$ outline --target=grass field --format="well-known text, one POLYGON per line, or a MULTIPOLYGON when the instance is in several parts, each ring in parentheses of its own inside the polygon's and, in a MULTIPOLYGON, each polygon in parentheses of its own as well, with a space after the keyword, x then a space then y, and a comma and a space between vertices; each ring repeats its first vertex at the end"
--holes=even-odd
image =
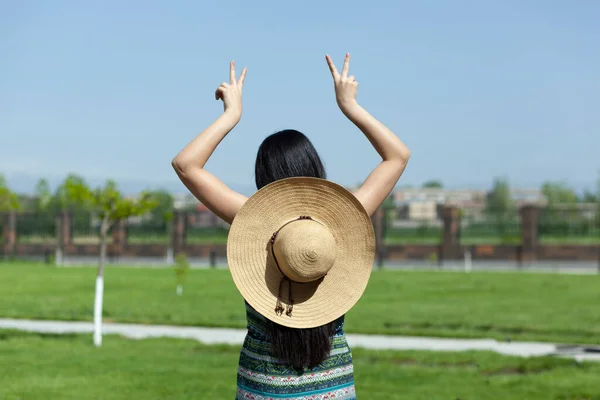
MULTIPOLYGON (((568 343, 600 343, 600 276, 517 273, 404 272, 384 270, 374 272, 364 296, 347 316, 346 331, 357 333, 440 336, 445 337, 487 337, 500 339, 549 341, 568 343)), ((169 269, 112 268, 106 270, 104 316, 107 321, 244 328, 246 323, 242 298, 235 289, 228 270, 191 270, 182 296, 175 296, 175 273, 169 269)), ((72 320, 90 320, 92 316, 95 268, 58 268, 27 264, 0 264, 0 317, 72 320)))
POLYGON ((543 235, 539 237, 540 244, 557 245, 600 245, 600 236, 554 236, 543 235))
MULTIPOLYGON (((163 339, 130 340, 115 336, 105 336, 103 348, 93 348, 89 335, 40 335, 0 330, 0 398, 4 400, 93 400, 234 399, 239 346, 206 346, 191 340, 163 339)), ((571 360, 552 358, 519 359, 483 352, 447 353, 423 352, 378 352, 353 349, 357 398, 376 400, 404 399, 419 400, 493 400, 504 399, 549 400, 600 400, 600 364, 580 363, 571 360)))

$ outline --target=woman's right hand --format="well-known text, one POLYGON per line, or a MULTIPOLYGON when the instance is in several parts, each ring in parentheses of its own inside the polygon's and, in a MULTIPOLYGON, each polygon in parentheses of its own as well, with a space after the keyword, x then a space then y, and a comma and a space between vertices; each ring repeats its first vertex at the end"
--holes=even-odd
POLYGON ((341 75, 338 71, 334 63, 329 55, 325 56, 333 78, 337 103, 343 113, 347 114, 358 105, 356 98, 358 87, 358 83, 352 75, 348 77, 350 57, 349 52, 345 58, 341 75))
POLYGON ((215 95, 215 100, 222 100, 224 105, 224 112, 230 114, 238 119, 241 118, 242 110, 242 90, 246 75, 247 68, 243 69, 239 78, 240 79, 236 79, 235 63, 231 60, 230 67, 230 83, 223 82, 216 90, 215 95))

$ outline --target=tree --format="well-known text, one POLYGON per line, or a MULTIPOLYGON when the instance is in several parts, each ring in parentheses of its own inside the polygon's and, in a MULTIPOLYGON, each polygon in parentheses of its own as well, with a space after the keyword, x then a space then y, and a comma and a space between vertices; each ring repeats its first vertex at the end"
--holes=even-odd
POLYGON ((547 207, 543 212, 540 227, 540 233, 545 234, 567 236, 587 234, 590 227, 589 223, 577 207, 578 197, 574 190, 569 187, 565 182, 549 181, 543 184, 541 190, 547 201, 547 207))
POLYGON ((177 282, 177 287, 176 292, 180 297, 183 293, 183 286, 190 268, 190 265, 187 256, 183 253, 179 253, 176 258, 176 262, 174 266, 177 282))
POLYGON ((395 213, 396 206, 393 193, 391 193, 383 202, 381 206, 384 212, 383 219, 383 225, 382 230, 384 241, 388 233, 388 229, 392 226, 394 221, 396 217, 396 211, 395 213))
POLYGON ((90 226, 90 211, 92 211, 88 205, 70 197, 67 186, 87 186, 84 178, 76 174, 69 174, 57 189, 49 208, 57 215, 62 212, 68 211, 71 215, 71 223, 74 231, 87 230, 90 226))
POLYGON ((50 188, 48 182, 44 179, 40 179, 36 185, 34 190, 35 194, 35 211, 39 213, 43 213, 47 211, 52 201, 52 196, 50 188))
POLYGON ((578 197, 574 190, 571 189, 566 183, 562 182, 550 182, 545 182, 542 186, 542 192, 546 198, 548 202, 549 206, 553 206, 557 204, 574 204, 578 202, 578 197))
POLYGON ((596 183, 595 193, 589 192, 586 191, 586 197, 587 197, 586 201, 593 203, 596 203, 595 221, 596 229, 600 234, 600 170, 598 176, 596 183))
POLYGON ((10 190, 4 177, 1 173, 0 175, 0 212, 4 212, 13 211, 19 209, 20 207, 18 196, 10 190))
POLYGON ((59 212, 55 204, 55 200, 51 192, 48 182, 44 179, 40 179, 37 183, 34 190, 34 198, 32 204, 32 210, 35 214, 33 219, 27 218, 23 221, 27 224, 36 226, 36 229, 46 233, 48 235, 53 237, 56 233, 56 218, 59 212))
POLYGON ((152 192, 152 198, 156 203, 156 207, 151 211, 152 218, 152 222, 158 225, 170 222, 173 216, 174 200, 171 194, 164 190, 160 190, 152 192))
POLYGON ((84 178, 76 174, 69 174, 63 182, 57 189, 55 195, 56 202, 63 212, 64 211, 73 207, 79 207, 81 208, 88 207, 88 205, 81 202, 80 199, 73 197, 70 188, 81 187, 87 187, 87 185, 84 178))
POLYGON ((583 201, 585 203, 595 203, 599 201, 600 197, 597 196, 594 192, 588 191, 587 190, 584 192, 583 201))
POLYGON ((583 201, 587 203, 599 203, 600 206, 600 171, 599 171, 595 190, 590 191, 586 189, 584 193, 583 201))
POLYGON ((488 196, 487 207, 486 209, 488 213, 495 215, 504 214, 508 212, 512 207, 512 203, 510 186, 507 179, 503 178, 495 178, 493 188, 488 196))
POLYGON ((493 189, 488 195, 486 213, 491 217, 494 222, 495 228, 497 232, 503 240, 507 235, 507 228, 511 223, 511 215, 514 210, 514 205, 512 199, 510 186, 508 180, 504 178, 496 178, 494 181, 493 189))
POLYGON ((431 180, 426 182, 421 186, 424 188, 435 188, 439 189, 443 188, 443 185, 441 181, 439 180, 431 180))
POLYGON ((596 197, 595 195, 597 205, 596 210, 596 226, 599 232, 600 230, 600 171, 599 171, 597 180, 596 185, 596 197))
POLYGON ((96 287, 94 307, 94 342, 95 346, 101 346, 102 340, 101 332, 104 279, 104 267, 106 255, 108 233, 112 225, 118 221, 133 216, 144 215, 151 211, 156 205, 149 192, 144 192, 136 199, 126 198, 119 191, 115 182, 110 180, 102 187, 95 189, 90 189, 83 179, 72 175, 66 179, 61 189, 64 201, 77 203, 86 207, 98 217, 101 222, 99 230, 100 244, 100 251, 96 282, 96 287))

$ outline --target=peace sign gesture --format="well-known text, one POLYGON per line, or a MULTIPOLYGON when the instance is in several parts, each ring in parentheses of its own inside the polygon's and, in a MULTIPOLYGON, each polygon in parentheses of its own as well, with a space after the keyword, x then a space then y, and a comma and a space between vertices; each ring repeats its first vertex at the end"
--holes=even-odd
POLYGON ((341 110, 345 113, 352 107, 357 104, 356 99, 358 83, 352 75, 348 77, 350 60, 350 54, 348 53, 345 58, 341 75, 338 71, 334 63, 329 55, 326 55, 327 62, 333 77, 337 103, 341 110))
POLYGON ((224 82, 216 89, 215 96, 215 100, 222 100, 224 104, 224 112, 231 112, 235 113, 237 117, 241 116, 242 108, 242 90, 244 83, 247 69, 245 67, 242 71, 239 79, 236 78, 235 61, 230 61, 230 76, 229 83, 224 82))

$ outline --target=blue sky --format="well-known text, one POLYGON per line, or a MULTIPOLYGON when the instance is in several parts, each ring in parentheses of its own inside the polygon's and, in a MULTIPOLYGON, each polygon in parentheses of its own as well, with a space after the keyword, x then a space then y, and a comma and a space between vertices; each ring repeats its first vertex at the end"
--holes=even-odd
POLYGON ((255 151, 265 136, 282 128, 296 128, 310 136, 326 163, 330 179, 349 186, 361 181, 380 160, 363 135, 345 119, 336 107, 331 79, 324 57, 327 52, 340 64, 346 51, 352 54, 351 72, 360 83, 358 101, 408 143, 413 156, 400 185, 416 185, 436 177, 451 187, 489 187, 494 176, 507 176, 515 186, 530 187, 547 180, 566 180, 579 189, 593 185, 599 169, 600 128, 600 2, 592 0, 566 1, 539 0, 425 1, 371 1, 328 2, 320 1, 288 2, 111 1, 95 2, 65 1, 2 2, 0 8, 0 168, 14 188, 26 191, 39 176, 55 182, 69 172, 78 172, 94 182, 113 177, 130 189, 146 186, 183 190, 169 164, 174 154, 222 112, 222 105, 214 100, 214 89, 227 78, 229 59, 248 68, 242 121, 215 152, 207 167, 232 187, 251 192, 255 151))

